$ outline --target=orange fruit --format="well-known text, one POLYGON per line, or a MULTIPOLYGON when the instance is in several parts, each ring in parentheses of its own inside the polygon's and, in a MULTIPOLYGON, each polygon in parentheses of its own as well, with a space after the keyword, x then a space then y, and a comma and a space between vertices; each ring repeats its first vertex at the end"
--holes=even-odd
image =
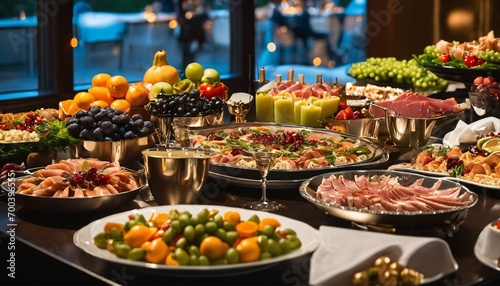
POLYGON ((105 87, 92 87, 88 89, 88 92, 94 96, 95 100, 102 100, 109 104, 111 104, 114 99, 111 96, 109 90, 105 87))
POLYGON ((148 103, 149 103, 148 91, 147 90, 144 86, 137 84, 135 84, 130 86, 126 94, 125 99, 130 103, 132 107, 138 107, 143 106, 148 103))
POLYGON ((115 99, 109 106, 115 109, 120 110, 125 113, 129 112, 131 107, 130 103, 127 100, 123 99, 115 99))
POLYGON ((109 91, 111 96, 115 99, 124 99, 129 88, 129 86, 128 82, 125 77, 124 77, 120 75, 115 75, 110 78, 107 82, 107 87, 109 91))
POLYGON ((92 79, 92 86, 95 87, 107 87, 107 82, 111 77, 109 74, 105 73, 101 73, 94 75, 94 77, 92 79))
POLYGON ((109 105, 106 101, 102 100, 96 100, 89 105, 92 107, 96 106, 98 107, 105 108, 109 106, 109 105))
POLYGON ((78 108, 82 109, 86 109, 85 110, 90 108, 90 104, 95 101, 95 99, 93 95, 87 92, 80 92, 76 94, 74 98, 74 102, 78 108))
POLYGON ((200 248, 200 253, 205 256, 210 260, 215 260, 223 258, 226 252, 229 248, 229 246, 216 236, 209 236, 205 238, 201 241, 200 248))
POLYGON ((73 99, 68 99, 59 102, 59 119, 64 119, 64 117, 69 116, 73 116, 80 108, 75 104, 73 99))
POLYGON ((261 251, 258 244, 258 240, 256 238, 252 237, 251 238, 247 238, 242 240, 236 247, 237 252, 238 250, 239 258, 239 262, 244 263, 249 262, 253 262, 259 260, 261 251))

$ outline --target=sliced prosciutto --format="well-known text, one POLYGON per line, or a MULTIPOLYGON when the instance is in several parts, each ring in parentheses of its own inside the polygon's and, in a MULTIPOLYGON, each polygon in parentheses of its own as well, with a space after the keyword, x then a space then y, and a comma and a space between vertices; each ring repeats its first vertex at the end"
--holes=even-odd
POLYGON ((313 85, 305 84, 300 82, 284 81, 278 85, 271 88, 267 93, 274 96, 283 93, 288 93, 292 94, 297 98, 302 98, 306 99, 312 96, 320 98, 334 96, 340 96, 340 93, 338 89, 335 89, 325 83, 318 83, 313 85))
MULTIPOLYGON (((431 98, 414 92, 405 92, 396 98, 395 100, 389 101, 378 102, 377 105, 386 108, 389 115, 392 116, 397 116, 413 118, 431 118, 455 113, 461 110, 461 107, 454 98, 449 98, 444 100, 431 98)), ((386 115, 382 109, 372 106, 370 109, 374 117, 382 117, 386 115)))
POLYGON ((423 179, 416 180, 413 184, 406 186, 400 184, 397 177, 381 175, 373 177, 361 176, 355 176, 354 180, 350 180, 341 175, 333 175, 322 180, 322 184, 317 188, 316 196, 325 202, 333 204, 337 206, 348 207, 363 210, 398 212, 427 212, 447 210, 469 205, 470 194, 466 192, 462 193, 460 185, 450 188, 444 189, 440 189, 442 180, 437 180, 433 186, 429 187, 422 186, 423 179))

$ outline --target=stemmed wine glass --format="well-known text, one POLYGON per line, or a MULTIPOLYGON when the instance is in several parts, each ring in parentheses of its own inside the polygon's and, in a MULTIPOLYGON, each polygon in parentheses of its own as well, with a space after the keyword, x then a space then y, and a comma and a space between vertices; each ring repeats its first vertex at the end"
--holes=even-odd
POLYGON ((273 164, 274 153, 269 151, 246 151, 246 153, 250 154, 254 159, 259 170, 261 175, 261 185, 262 191, 261 200, 247 203, 242 207, 255 210, 266 211, 274 211, 279 208, 280 204, 274 201, 268 201, 266 194, 267 182, 267 175, 273 164))

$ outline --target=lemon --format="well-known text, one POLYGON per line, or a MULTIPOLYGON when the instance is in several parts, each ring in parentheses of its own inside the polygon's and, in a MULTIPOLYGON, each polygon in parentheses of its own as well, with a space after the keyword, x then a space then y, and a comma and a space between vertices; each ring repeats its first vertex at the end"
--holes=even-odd
POLYGON ((481 145, 480 149, 489 153, 495 152, 496 151, 500 151, 500 138, 490 138, 492 139, 488 140, 481 145))
POLYGON ((481 149, 483 144, 488 141, 494 138, 495 137, 485 137, 480 139, 476 142, 478 143, 476 144, 479 149, 481 149))

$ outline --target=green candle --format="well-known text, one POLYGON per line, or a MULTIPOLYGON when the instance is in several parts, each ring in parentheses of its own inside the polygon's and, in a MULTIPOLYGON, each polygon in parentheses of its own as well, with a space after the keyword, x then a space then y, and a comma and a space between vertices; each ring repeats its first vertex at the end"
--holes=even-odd
POLYGON ((318 121, 320 119, 321 113, 321 107, 317 106, 313 104, 307 104, 309 105, 305 105, 301 106, 301 117, 300 124, 305 126, 314 127, 320 127, 320 125, 318 121))
POLYGON ((300 125, 301 117, 301 106, 302 106, 307 104, 305 100, 303 99, 302 99, 294 102, 294 122, 296 125, 300 125))
POLYGON ((275 123, 286 123, 293 124, 294 122, 294 106, 293 99, 289 97, 283 97, 275 100, 274 105, 274 109, 275 123))
POLYGON ((331 97, 329 98, 324 98, 314 102, 315 105, 320 106, 322 110, 321 113, 320 119, 324 119, 326 117, 333 115, 338 110, 338 106, 340 101, 340 97, 331 97))
POLYGON ((274 122, 274 103, 273 96, 270 95, 266 93, 260 93, 256 95, 255 105, 256 103, 256 121, 261 122, 274 122))

